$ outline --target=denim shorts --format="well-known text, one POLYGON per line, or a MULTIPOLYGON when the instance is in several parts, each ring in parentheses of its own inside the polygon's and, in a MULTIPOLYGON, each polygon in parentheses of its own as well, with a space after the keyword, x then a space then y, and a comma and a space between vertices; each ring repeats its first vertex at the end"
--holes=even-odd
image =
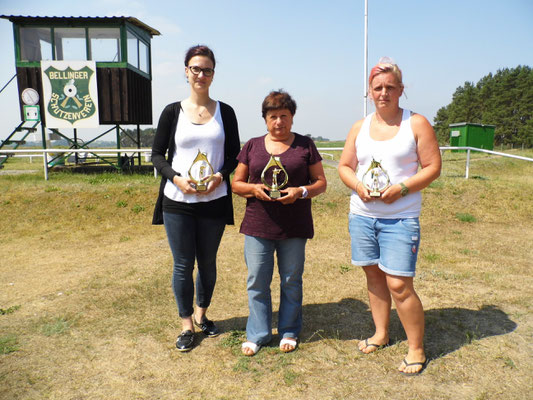
POLYGON ((420 239, 420 227, 418 218, 387 219, 367 217, 349 213, 349 230, 351 238, 352 264, 358 266, 378 265, 381 270, 390 275, 409 277, 414 277, 420 239))

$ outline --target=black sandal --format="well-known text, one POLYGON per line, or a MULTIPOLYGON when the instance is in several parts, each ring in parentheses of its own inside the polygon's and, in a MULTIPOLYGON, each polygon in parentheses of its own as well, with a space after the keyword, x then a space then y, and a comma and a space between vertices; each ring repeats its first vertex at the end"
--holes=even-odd
POLYGON ((428 362, 427 358, 422 362, 416 362, 408 363, 406 359, 402 361, 406 368, 411 366, 415 366, 420 365, 421 369, 415 372, 409 373, 402 371, 398 371, 404 375, 409 376, 415 376, 421 374, 427 366, 428 362))
POLYGON ((374 352, 387 347, 391 345, 391 342, 389 338, 389 341, 387 343, 380 345, 375 344, 371 343, 368 342, 368 338, 364 340, 365 345, 365 349, 369 347, 375 347, 375 349, 367 353, 366 353, 361 349, 359 349, 359 351, 365 354, 370 354, 374 352))

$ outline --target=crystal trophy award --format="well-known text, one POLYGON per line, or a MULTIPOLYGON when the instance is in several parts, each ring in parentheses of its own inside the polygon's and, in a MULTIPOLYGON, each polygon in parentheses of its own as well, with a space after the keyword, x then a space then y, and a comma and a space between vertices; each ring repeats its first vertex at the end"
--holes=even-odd
POLYGON ((390 179, 387 173, 383 168, 379 162, 373 159, 368 169, 365 173, 362 178, 362 182, 365 188, 369 190, 369 195, 372 197, 381 197, 381 192, 390 186, 390 179))
POLYGON ((198 192, 202 192, 207 190, 207 186, 213 175, 214 171, 212 167, 207 158, 207 153, 198 150, 198 154, 191 165, 188 172, 189 177, 194 183, 195 188, 198 192))
POLYGON ((272 199, 276 199, 282 197, 280 190, 287 184, 288 180, 288 175, 280 160, 280 157, 271 155, 269 161, 262 172, 261 179, 264 185, 268 187, 269 191, 267 193, 272 199), (272 169, 272 180, 269 184, 265 176, 268 170, 272 169), (281 183, 279 182, 280 175, 281 173, 283 177, 283 181, 281 183))

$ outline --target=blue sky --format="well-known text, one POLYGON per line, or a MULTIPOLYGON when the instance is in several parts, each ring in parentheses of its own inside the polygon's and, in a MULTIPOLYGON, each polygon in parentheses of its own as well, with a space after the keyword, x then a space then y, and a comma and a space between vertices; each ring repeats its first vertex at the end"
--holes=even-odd
MULTIPOLYGON (((283 88, 294 97, 298 105, 293 128, 296 132, 335 139, 344 139, 351 125, 363 116, 364 66, 364 0, 293 1, 225 0, 152 0, 95 0, 90 2, 55 0, 0 0, 0 15, 58 16, 133 16, 162 32, 152 40, 153 90, 153 119, 155 125, 164 106, 169 103, 187 97, 189 93, 183 70, 183 57, 187 48, 198 43, 207 44, 216 52, 217 66, 211 93, 212 97, 231 104, 237 112, 242 141, 263 134, 265 126, 260 114, 261 102, 270 90, 283 88)), ((432 122, 437 110, 450 102, 455 89, 466 81, 476 82, 487 74, 502 68, 533 64, 533 0, 369 0, 369 69, 383 56, 392 57, 403 71, 407 97, 402 97, 401 105, 424 115, 432 122)), ((12 82, 0 95, 1 140, 5 138, 20 121, 16 83, 12 82)), ((15 73, 12 25, 8 20, 0 20, 0 55, 0 86, 4 85, 15 73)))

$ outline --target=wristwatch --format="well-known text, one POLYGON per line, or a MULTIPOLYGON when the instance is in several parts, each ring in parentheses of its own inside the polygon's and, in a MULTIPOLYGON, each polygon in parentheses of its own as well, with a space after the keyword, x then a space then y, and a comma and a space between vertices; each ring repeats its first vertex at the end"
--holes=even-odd
POLYGON ((305 186, 301 186, 299 187, 303 190, 301 198, 306 199, 308 195, 308 191, 306 187, 305 186))
POLYGON ((409 190, 407 186, 402 182, 398 184, 401 186, 401 192, 400 192, 402 197, 404 197, 408 194, 409 190))

